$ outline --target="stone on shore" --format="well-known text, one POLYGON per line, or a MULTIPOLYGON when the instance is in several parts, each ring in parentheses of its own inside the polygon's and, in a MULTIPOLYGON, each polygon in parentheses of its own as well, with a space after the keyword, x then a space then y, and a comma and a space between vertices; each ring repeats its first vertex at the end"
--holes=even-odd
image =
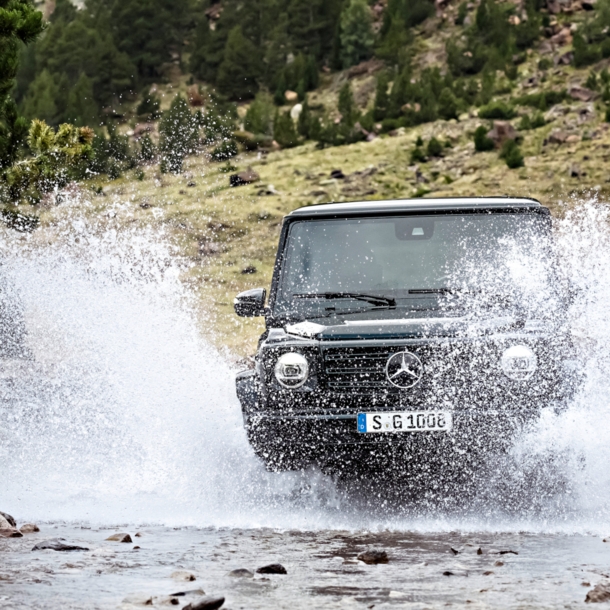
POLYGON ((78 545, 67 544, 63 538, 55 538, 36 544, 32 549, 32 551, 43 550, 66 551, 89 551, 89 548, 77 546, 78 545))
POLYGON ((206 596, 192 602, 184 607, 183 610, 215 610, 219 608, 224 604, 225 598, 221 597, 206 596))
POLYGON ((610 583, 599 583, 591 590, 587 594, 585 600, 586 603, 598 603, 610 601, 610 583))
POLYGON ((23 535, 20 531, 15 528, 8 527, 10 528, 6 528, 0 529, 0 537, 9 538, 15 538, 22 537, 23 535))

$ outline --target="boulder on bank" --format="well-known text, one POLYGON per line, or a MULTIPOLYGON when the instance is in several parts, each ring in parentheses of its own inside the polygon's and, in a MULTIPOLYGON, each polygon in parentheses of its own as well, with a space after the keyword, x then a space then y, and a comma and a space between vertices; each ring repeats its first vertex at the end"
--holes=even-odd
POLYGON ((192 602, 184 607, 183 610, 216 610, 224 604, 225 598, 221 597, 206 596, 192 602))
POLYGON ((487 137, 493 141, 496 148, 501 148, 505 141, 510 140, 515 140, 517 136, 517 133, 515 129, 509 121, 496 120, 493 124, 493 128, 488 132, 487 137))
POLYGON ((280 564, 270 564, 260 568, 256 570, 257 573, 262 574, 277 574, 286 575, 287 573, 286 569, 280 564))
MULTIPOLYGON (((8 522, 10 528, 11 527, 16 528, 17 526, 16 521, 10 514, 6 513, 0 511, 0 517, 1 517, 8 522)), ((0 521, 0 529, 2 529, 2 525, 1 524, 2 522, 0 521)))
POLYGON ((65 551, 63 552, 74 551, 89 551, 89 548, 79 546, 66 543, 64 538, 55 538, 36 544, 32 549, 32 551, 44 550, 65 551))
POLYGON ((598 603, 610 601, 610 583, 599 583, 591 590, 587 594, 585 600, 586 603, 598 603))
POLYGON ((259 174, 250 167, 246 170, 230 176, 230 186, 235 187, 244 185, 251 184, 260 180, 259 174))

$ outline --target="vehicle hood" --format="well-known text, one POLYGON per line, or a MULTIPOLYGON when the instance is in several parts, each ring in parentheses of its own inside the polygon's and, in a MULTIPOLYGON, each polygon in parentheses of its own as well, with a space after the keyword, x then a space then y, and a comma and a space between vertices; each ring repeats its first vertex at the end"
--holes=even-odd
POLYGON ((545 330, 545 325, 539 321, 525 321, 516 316, 507 315, 477 320, 469 316, 451 317, 408 317, 396 319, 374 319, 354 320, 344 319, 307 321, 286 325, 285 332, 290 335, 323 340, 429 338, 436 337, 475 336, 521 331, 535 332, 545 330))

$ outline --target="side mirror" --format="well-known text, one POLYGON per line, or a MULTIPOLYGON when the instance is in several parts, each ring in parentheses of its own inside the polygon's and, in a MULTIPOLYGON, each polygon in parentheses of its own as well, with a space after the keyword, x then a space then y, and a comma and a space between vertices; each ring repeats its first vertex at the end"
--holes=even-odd
POLYGON ((240 293, 234 300, 234 309, 237 315, 241 317, 255 317, 264 315, 266 312, 265 308, 266 294, 266 290, 262 288, 257 288, 240 293))

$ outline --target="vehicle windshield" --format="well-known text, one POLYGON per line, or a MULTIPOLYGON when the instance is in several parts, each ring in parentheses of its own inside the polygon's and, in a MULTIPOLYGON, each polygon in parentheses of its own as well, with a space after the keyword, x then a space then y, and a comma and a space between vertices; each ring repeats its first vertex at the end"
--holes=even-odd
POLYGON ((293 311, 310 312, 351 308, 430 307, 443 296, 461 293, 505 293, 518 284, 523 284, 539 293, 549 282, 550 224, 547 219, 537 214, 507 213, 478 213, 417 216, 296 221, 291 224, 284 253, 283 264, 274 309, 277 313, 293 311))

